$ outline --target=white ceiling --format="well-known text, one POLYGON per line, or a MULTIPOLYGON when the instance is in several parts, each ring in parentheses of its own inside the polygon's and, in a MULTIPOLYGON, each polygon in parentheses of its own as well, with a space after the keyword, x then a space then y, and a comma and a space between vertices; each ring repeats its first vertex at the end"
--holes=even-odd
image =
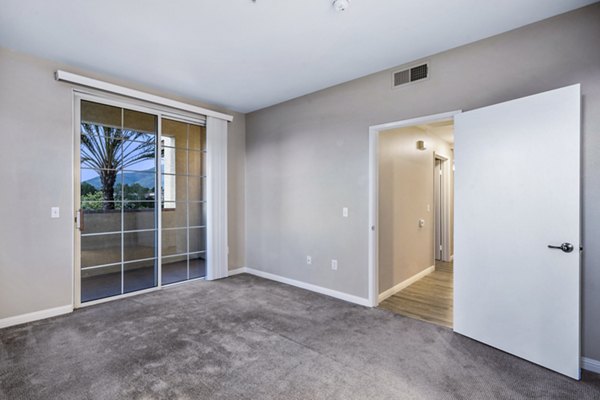
POLYGON ((511 0, 493 1, 471 0, 428 0, 412 1, 390 0, 352 0, 350 8, 341 13, 334 11, 331 0, 111 0, 0 0, 0 46, 32 54, 242 112, 248 112, 496 34, 595 2, 595 0, 511 0))

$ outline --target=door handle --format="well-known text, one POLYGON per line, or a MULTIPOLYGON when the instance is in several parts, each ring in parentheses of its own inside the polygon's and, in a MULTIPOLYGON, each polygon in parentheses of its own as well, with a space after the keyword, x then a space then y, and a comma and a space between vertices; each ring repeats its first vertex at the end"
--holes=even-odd
POLYGON ((76 219, 76 227, 81 231, 85 230, 84 229, 84 211, 83 209, 79 209, 77 212, 76 219))
POLYGON ((548 248, 553 249, 559 249, 566 253, 569 253, 573 251, 574 250, 574 246, 570 243, 566 242, 558 246, 548 245, 548 248))

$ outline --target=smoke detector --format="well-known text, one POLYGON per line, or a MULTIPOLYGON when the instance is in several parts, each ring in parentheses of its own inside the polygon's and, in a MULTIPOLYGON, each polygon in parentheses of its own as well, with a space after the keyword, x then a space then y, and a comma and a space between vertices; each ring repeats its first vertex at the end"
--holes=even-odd
POLYGON ((351 0, 334 0, 333 3, 333 7, 334 7, 336 11, 340 12, 344 11, 349 7, 350 1, 351 0))

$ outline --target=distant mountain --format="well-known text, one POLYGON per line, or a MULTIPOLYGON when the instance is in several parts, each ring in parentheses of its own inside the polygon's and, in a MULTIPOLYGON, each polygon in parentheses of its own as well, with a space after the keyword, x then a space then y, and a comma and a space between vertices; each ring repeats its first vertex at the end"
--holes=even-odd
MULTIPOLYGON (((150 189, 155 187, 155 167, 147 170, 141 171, 127 171, 123 173, 124 180, 124 184, 131 185, 137 183, 142 186, 150 189)), ((91 184, 97 189, 100 190, 102 185, 99 177, 95 177, 84 182, 91 184)), ((117 182, 120 182, 122 173, 117 173, 117 182)))

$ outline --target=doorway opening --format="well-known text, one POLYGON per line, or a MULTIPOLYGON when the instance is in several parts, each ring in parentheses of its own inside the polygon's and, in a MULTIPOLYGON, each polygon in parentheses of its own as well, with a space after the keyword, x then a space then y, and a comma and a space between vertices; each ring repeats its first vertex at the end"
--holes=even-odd
POLYGON ((380 137, 387 130, 453 119, 455 128, 456 171, 454 187, 456 200, 454 211, 456 216, 453 305, 453 330, 457 333, 576 379, 580 378, 580 346, 581 276, 580 252, 573 251, 580 246, 581 110, 581 89, 579 84, 565 87, 467 111, 442 114, 370 127, 370 181, 369 288, 370 304, 379 305, 380 278, 379 230, 386 221, 379 219, 380 189, 384 184, 379 182, 380 137), (539 175, 539 165, 544 165, 544 174, 539 175))
POLYGON ((453 320, 453 209, 454 112, 371 128, 372 176, 376 186, 372 192, 376 213, 373 217, 372 227, 375 238, 373 265, 377 267, 373 285, 373 305, 406 316, 452 328, 453 320))

